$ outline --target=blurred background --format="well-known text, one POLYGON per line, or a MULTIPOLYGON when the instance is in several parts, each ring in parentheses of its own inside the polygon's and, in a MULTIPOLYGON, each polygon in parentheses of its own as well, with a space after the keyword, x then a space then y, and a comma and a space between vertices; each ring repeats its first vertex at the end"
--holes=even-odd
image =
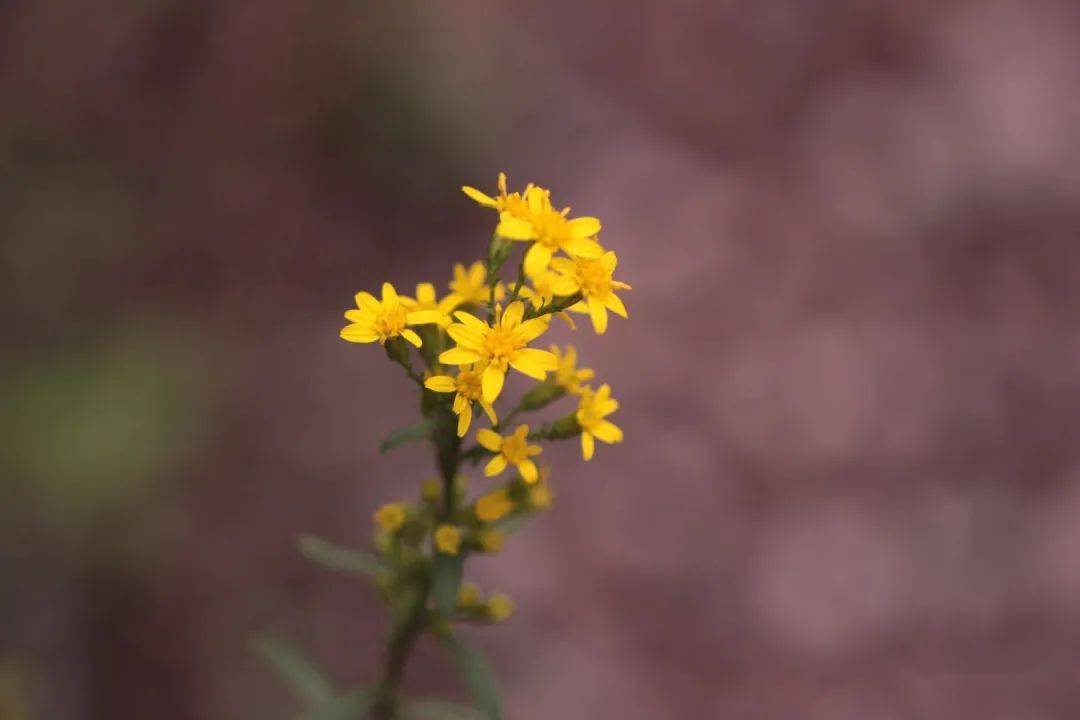
MULTIPOLYGON (((583 465, 573 444, 544 451, 554 465, 554 510, 513 538, 501 555, 471 563, 481 586, 513 595, 519 611, 505 627, 473 633, 499 669, 510 718, 1074 718, 1080 716, 1080 244, 1080 6, 1071 0, 557 2, 361 2, 357 0, 11 0, 0 5, 0 289, 0 715, 4 720, 292 718, 297 708, 278 679, 248 648, 252 633, 269 630, 317 657, 343 686, 372 678, 385 616, 365 583, 313 569, 292 548, 298 532, 365 545, 376 504, 413 493, 432 462, 418 446, 378 456, 377 440, 414 418, 410 384, 379 352, 337 338, 354 293, 391 279, 402 290, 431 279, 445 289, 451 263, 480 257, 495 218, 460 194, 465 182, 492 192, 498 170, 554 188, 555 201, 603 219, 605 243, 619 252, 632 321, 613 320, 605 338, 581 330, 571 339, 621 400, 626 441, 583 465)), ((455 671, 434 647, 422 647, 407 681, 416 692, 459 693, 455 671)))

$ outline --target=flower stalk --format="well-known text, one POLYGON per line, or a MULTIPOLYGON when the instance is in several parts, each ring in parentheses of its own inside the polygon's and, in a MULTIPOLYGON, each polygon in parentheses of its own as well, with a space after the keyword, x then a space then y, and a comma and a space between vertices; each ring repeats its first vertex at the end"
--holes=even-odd
POLYGON ((387 355, 420 389, 421 421, 393 433, 379 448, 384 452, 413 441, 430 441, 439 477, 423 481, 417 502, 399 500, 376 510, 373 555, 337 548, 314 537, 304 545, 325 568, 369 572, 393 619, 382 654, 379 677, 374 684, 332 700, 333 717, 401 718, 409 702, 402 689, 407 665, 418 640, 428 634, 447 647, 468 678, 474 706, 486 720, 500 718, 500 705, 490 669, 479 652, 457 637, 455 625, 491 626, 507 621, 514 603, 502 593, 486 594, 462 578, 470 555, 501 553, 513 531, 551 506, 550 468, 542 463, 543 442, 581 437, 583 458, 592 459, 595 439, 612 444, 622 440, 622 432, 606 418, 618 408, 607 384, 592 390, 593 369, 579 367, 573 346, 538 348, 535 342, 549 331, 555 313, 576 327, 567 313, 589 314, 598 335, 607 329, 607 309, 625 317, 625 307, 613 291, 630 287, 612 278, 616 255, 599 244, 600 220, 590 217, 571 218, 569 208, 555 210, 548 190, 530 184, 521 192, 508 192, 505 175, 500 175, 496 197, 466 186, 464 192, 481 205, 498 211, 499 220, 483 261, 454 265, 448 293, 440 300, 433 283, 418 283, 415 297, 399 294, 391 283, 383 283, 380 294, 358 292, 340 337, 354 344, 381 343, 387 355), (510 425, 525 413, 537 413, 566 398, 573 399, 578 408, 531 431, 529 424, 510 425), (495 403, 505 396, 510 377, 532 383, 500 421, 495 403), (471 499, 462 467, 483 460, 487 486, 471 499), (497 276, 518 243, 526 243, 517 262, 517 276, 509 295, 497 276), (465 438, 486 418, 490 426, 475 429, 475 443, 463 450, 465 438))

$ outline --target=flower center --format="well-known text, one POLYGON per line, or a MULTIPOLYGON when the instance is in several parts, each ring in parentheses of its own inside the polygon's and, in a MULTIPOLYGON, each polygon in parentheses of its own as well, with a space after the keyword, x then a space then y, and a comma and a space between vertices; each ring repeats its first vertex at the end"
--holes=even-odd
POLYGON ((374 326, 377 333, 385 337, 397 336, 406 326, 406 319, 407 311, 404 306, 399 306, 391 310, 383 310, 376 319, 374 326))
POLYGON ((577 277, 583 295, 595 297, 602 300, 612 291, 611 275, 603 266, 599 260, 587 260, 578 262, 577 277))
POLYGON ((472 401, 477 401, 481 398, 482 392, 482 383, 480 373, 466 370, 461 372, 457 379, 457 393, 472 401))
POLYGON ((493 363, 504 367, 515 352, 525 346, 525 342, 520 339, 514 330, 505 330, 500 326, 496 326, 486 333, 481 353, 493 363))
POLYGON ((525 436, 516 434, 504 439, 501 450, 509 463, 514 464, 522 462, 528 458, 528 444, 525 436))

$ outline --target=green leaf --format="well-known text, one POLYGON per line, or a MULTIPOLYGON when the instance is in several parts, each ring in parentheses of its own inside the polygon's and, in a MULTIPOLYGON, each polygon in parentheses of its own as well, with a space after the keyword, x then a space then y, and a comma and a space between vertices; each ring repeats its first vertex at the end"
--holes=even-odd
POLYGON ((420 700, 407 703, 404 716, 409 720, 484 720, 484 716, 480 712, 469 706, 448 701, 436 700, 420 700))
POLYGON ((358 720, 364 717, 372 703, 373 694, 369 688, 358 688, 341 696, 334 698, 303 715, 303 720, 358 720))
POLYGON ((316 666, 288 643, 264 636, 255 638, 253 642, 254 650, 264 658, 275 668, 285 681, 293 695, 309 707, 318 706, 333 699, 333 687, 316 666))
POLYGON ((372 576, 383 568, 377 557, 367 552, 334 544, 311 535, 303 535, 297 538, 297 546, 300 553, 313 562, 327 569, 338 572, 372 576))
POLYGON ((393 432, 379 445, 379 453, 385 453, 404 443, 430 437, 434 424, 430 419, 425 419, 413 425, 398 429, 393 432))
POLYGON ((501 711, 498 684, 492 668, 479 649, 463 642, 452 633, 448 633, 443 640, 457 662, 468 686, 473 702, 481 717, 487 720, 501 720, 501 711))
POLYGON ((463 555, 448 555, 440 553, 435 555, 432 574, 432 595, 438 612, 448 618, 452 616, 458 604, 458 595, 462 572, 463 560, 463 555))

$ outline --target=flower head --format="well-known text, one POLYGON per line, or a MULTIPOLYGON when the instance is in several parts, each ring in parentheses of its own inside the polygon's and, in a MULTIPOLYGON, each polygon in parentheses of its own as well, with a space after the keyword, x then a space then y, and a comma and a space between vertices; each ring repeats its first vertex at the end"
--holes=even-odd
POLYGON ((514 604, 508 596, 498 593, 493 595, 488 599, 487 608, 489 615, 494 622, 502 622, 508 619, 514 611, 514 604))
POLYGON ((551 261, 552 267, 562 275, 554 284, 555 295, 568 296, 580 292, 587 307, 597 334, 603 334, 607 327, 607 309, 626 319, 628 313, 622 301, 615 293, 615 289, 631 289, 628 284, 613 279, 613 273, 617 265, 617 257, 613 251, 608 251, 599 258, 556 258, 551 261))
POLYGON ((485 476, 492 477, 498 475, 510 464, 515 465, 521 476, 528 483, 535 483, 539 476, 537 467, 531 458, 541 453, 542 447, 528 444, 529 426, 522 424, 512 434, 504 437, 489 429, 478 430, 477 439, 480 445, 491 452, 496 454, 484 468, 485 476))
POLYGON ((438 527, 434 534, 434 539, 435 545, 438 551, 449 555, 457 555, 459 551, 461 541, 462 533, 459 527, 444 524, 438 527))
POLYGON ((430 283, 419 283, 416 288, 416 295, 415 302, 409 310, 407 317, 409 324, 414 325, 433 323, 444 329, 453 322, 450 313, 458 306, 459 302, 453 295, 449 294, 441 300, 437 300, 435 286, 430 283))
POLYGON ((483 522, 493 522, 497 521, 514 510, 516 504, 510 499, 506 488, 501 488, 477 499, 475 503, 474 512, 477 518, 483 522))
POLYGON ((405 504, 400 502, 382 505, 373 515, 373 518, 378 527, 385 532, 390 533, 395 532, 403 526, 407 516, 405 504))
POLYGON ((549 319, 544 317, 523 321, 524 305, 516 300, 503 311, 498 311, 494 323, 490 325, 466 312, 457 310, 454 314, 459 322, 449 326, 446 331, 458 346, 440 354, 438 362, 450 365, 469 365, 480 363, 484 368, 482 374, 482 400, 492 404, 500 394, 508 367, 541 381, 546 380, 546 372, 556 370, 557 360, 550 352, 527 347, 528 343, 540 336, 547 330, 549 319))
POLYGON ((570 207, 557 211, 550 201, 550 191, 537 187, 530 187, 525 194, 529 212, 525 218, 509 212, 502 212, 497 234, 512 240, 535 241, 526 253, 524 260, 524 270, 527 275, 534 276, 546 270, 555 252, 561 250, 573 257, 599 258, 604 250, 595 238, 601 228, 601 222, 595 217, 568 218, 570 207))
POLYGON ((505 534, 501 531, 495 528, 487 528, 482 530, 479 536, 479 540, 481 547, 484 552, 497 553, 501 551, 505 541, 505 534))
POLYGON ((459 437, 464 437, 470 427, 472 418, 472 403, 478 403, 484 411, 493 425, 498 423, 493 405, 482 398, 482 371, 478 365, 461 368, 456 378, 448 375, 433 376, 425 381, 425 387, 435 392, 445 393, 456 392, 452 408, 454 413, 458 415, 457 433, 459 437))
MULTIPOLYGON (((448 302, 453 301, 455 307, 464 304, 475 304, 480 305, 488 302, 491 294, 491 289, 487 284, 487 273, 484 264, 476 260, 467 270, 462 263, 455 263, 453 270, 453 279, 449 282, 450 293, 443 301, 448 302)), ((504 295, 504 289, 500 283, 495 287, 495 297, 497 301, 504 295)))
POLYGON ((571 394, 581 394, 581 384, 593 378, 595 374, 591 368, 577 368, 577 352, 573 345, 567 345, 565 352, 561 352, 557 345, 552 345, 551 350, 558 360, 558 366, 555 372, 555 381, 557 385, 571 394))
POLYGON ((459 586, 458 599, 459 606, 464 607, 469 607, 474 606, 480 601, 480 592, 478 587, 473 583, 464 580, 459 586))
POLYGON ((388 339, 400 336, 415 346, 420 347, 422 343, 416 332, 408 328, 408 309, 414 302, 411 298, 399 297, 391 283, 383 283, 381 302, 369 293, 363 291, 356 294, 355 298, 358 308, 346 311, 345 316, 351 323, 341 331, 340 336, 348 342, 367 343, 377 342, 384 344, 388 339))
POLYGON ((529 498, 529 502, 533 509, 540 510, 546 510, 550 508, 553 500, 553 494, 550 488, 545 482, 541 481, 530 489, 529 498))
POLYGON ((497 187, 500 193, 494 198, 470 186, 463 186, 462 189, 465 194, 482 206, 494 209, 501 213, 505 212, 514 217, 527 218, 529 213, 528 204, 525 197, 531 188, 531 183, 526 188, 525 193, 507 193, 507 178, 505 173, 499 172, 497 187))
POLYGON ((597 390, 586 387, 580 397, 576 418, 581 428, 581 441, 583 456, 586 461, 590 460, 594 452, 594 438, 609 444, 620 443, 623 439, 623 432, 619 427, 604 418, 618 409, 620 403, 612 398, 609 384, 604 384, 597 390))

